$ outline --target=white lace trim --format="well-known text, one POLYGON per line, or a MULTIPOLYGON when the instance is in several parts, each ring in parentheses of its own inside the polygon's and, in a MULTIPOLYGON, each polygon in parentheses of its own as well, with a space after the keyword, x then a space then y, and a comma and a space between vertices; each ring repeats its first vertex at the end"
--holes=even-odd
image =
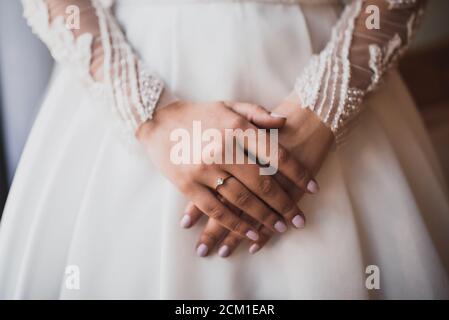
POLYGON ((98 18, 102 44, 104 52, 103 81, 95 81, 91 74, 92 46, 94 40, 92 33, 87 31, 76 37, 66 26, 64 16, 58 16, 50 19, 48 6, 45 0, 22 0, 24 8, 24 15, 35 34, 39 36, 48 47, 55 60, 61 63, 76 69, 83 81, 87 83, 88 87, 96 97, 101 97, 103 104, 112 105, 114 110, 125 124, 127 129, 133 132, 140 124, 151 118, 164 87, 162 80, 147 70, 144 65, 136 56, 121 31, 110 10, 114 0, 92 0, 91 2, 98 18))
POLYGON ((400 9, 409 8, 415 6, 417 2, 417 0, 385 0, 387 1, 389 5, 389 9, 400 9))
POLYGON ((65 63, 77 68, 78 72, 82 75, 85 80, 94 81, 90 75, 91 50, 93 39, 92 34, 88 33, 83 34, 75 39, 74 35, 66 27, 64 17, 60 16, 55 18, 51 23, 47 6, 44 0, 23 0, 24 11, 24 15, 33 32, 41 38, 43 42, 47 44, 51 54, 56 61, 65 63))
MULTIPOLYGON (((385 73, 405 50, 416 29, 418 19, 423 13, 422 7, 411 15, 406 26, 402 26, 406 31, 406 41, 402 40, 400 35, 396 33, 387 41, 382 44, 376 43, 367 46, 367 68, 352 64, 349 58, 354 32, 354 25, 357 18, 360 14, 365 1, 353 1, 351 5, 347 6, 335 28, 332 32, 331 39, 325 49, 318 55, 314 55, 310 61, 296 81, 295 90, 298 95, 302 107, 308 108, 317 114, 320 118, 335 134, 337 141, 341 141, 353 121, 361 111, 363 100, 366 94, 376 88, 385 73), (369 78, 369 86, 363 88, 350 87, 353 67, 362 70, 369 78)), ((417 5, 417 1, 392 1, 386 0, 389 4, 389 10, 397 10, 405 8, 410 8, 417 5)))
POLYGON ((349 83, 351 76, 351 70, 349 58, 349 50, 352 38, 355 18, 360 14, 361 6, 361 2, 357 1, 354 5, 346 7, 339 22, 332 32, 331 40, 324 50, 318 55, 312 57, 311 61, 297 80, 295 86, 295 90, 299 97, 301 106, 308 108, 315 112, 332 131, 337 134, 345 123, 351 119, 353 114, 357 112, 359 107, 358 103, 362 98, 364 93, 356 88, 350 88, 349 83))

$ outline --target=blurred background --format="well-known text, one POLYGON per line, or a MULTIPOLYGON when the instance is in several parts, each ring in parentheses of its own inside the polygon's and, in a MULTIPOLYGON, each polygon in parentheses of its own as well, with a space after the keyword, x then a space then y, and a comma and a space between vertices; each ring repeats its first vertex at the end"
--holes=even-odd
POLYGON ((2 213, 9 186, 12 181, 19 159, 28 135, 40 105, 51 74, 53 63, 47 49, 31 32, 22 16, 21 1, 13 0, 0 1, 0 119, 0 208, 2 213))
MULTIPOLYGON (((13 0, 2 0, 0 4, 0 189, 0 215, 22 151, 36 115, 45 93, 46 87, 51 75, 53 63, 47 49, 31 32, 22 16, 21 1, 13 0)), ((402 75, 422 114, 437 152, 440 158, 447 181, 449 181, 449 0, 430 0, 427 13, 422 26, 412 47, 401 61, 399 67, 402 75)))

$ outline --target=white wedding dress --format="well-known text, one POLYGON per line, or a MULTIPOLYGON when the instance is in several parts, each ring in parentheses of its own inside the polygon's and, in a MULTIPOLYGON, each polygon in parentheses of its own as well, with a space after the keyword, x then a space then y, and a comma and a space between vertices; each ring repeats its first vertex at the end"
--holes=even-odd
MULTIPOLYGON (((202 259, 195 254, 195 244, 202 224, 186 231, 179 228, 179 220, 187 200, 159 173, 136 143, 131 142, 116 125, 114 116, 88 91, 74 68, 61 65, 56 68, 44 103, 29 138, 10 192, 0 229, 0 299, 74 299, 79 298, 196 299, 245 298, 252 299, 449 298, 449 204, 443 176, 416 108, 398 73, 393 71, 386 75, 379 90, 365 99, 363 112, 343 145, 330 152, 317 178, 322 189, 318 195, 301 199, 300 206, 307 215, 307 227, 301 231, 291 231, 273 240, 257 254, 251 256, 243 244, 228 260, 213 255, 202 259), (372 264, 380 270, 380 289, 370 290, 366 287, 367 269, 372 264), (79 269, 79 288, 67 286, 68 271, 74 266, 79 269)), ((337 1, 286 1, 118 0, 114 12, 130 43, 142 59, 162 78, 171 92, 181 99, 196 101, 230 100, 256 102, 271 109, 290 93, 297 77, 310 61, 312 54, 320 52, 326 45, 342 10, 337 1)))

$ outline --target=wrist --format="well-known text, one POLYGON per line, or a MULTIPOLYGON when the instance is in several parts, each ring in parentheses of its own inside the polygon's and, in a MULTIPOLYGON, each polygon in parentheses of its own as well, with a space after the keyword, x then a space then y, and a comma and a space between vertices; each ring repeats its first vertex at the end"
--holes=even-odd
POLYGON ((314 112, 307 108, 302 108, 299 103, 297 96, 292 96, 283 101, 281 105, 274 112, 286 116, 287 120, 286 125, 279 131, 281 144, 288 149, 296 154, 305 167, 309 170, 311 174, 315 174, 318 170, 332 146, 334 142, 334 135, 330 128, 323 123, 322 121, 314 112))
POLYGON ((285 133, 285 135, 289 137, 288 142, 290 144, 294 147, 303 145, 317 140, 317 139, 325 144, 331 145, 334 140, 334 135, 330 128, 312 111, 310 109, 302 107, 296 94, 294 93, 282 102, 275 112, 283 115, 287 118, 287 122, 281 133, 285 133))
POLYGON ((334 136, 331 130, 314 112, 307 108, 303 108, 299 106, 296 106, 297 110, 296 111, 295 123, 294 124, 296 128, 296 135, 295 137, 298 145, 304 145, 315 141, 319 141, 325 144, 332 144, 334 140, 334 136))
POLYGON ((135 133, 136 139, 141 143, 146 144, 152 138, 168 117, 165 115, 174 109, 175 110, 179 108, 183 102, 174 99, 169 102, 165 99, 166 103, 162 106, 157 108, 154 113, 152 119, 149 119, 140 125, 137 129, 135 133))

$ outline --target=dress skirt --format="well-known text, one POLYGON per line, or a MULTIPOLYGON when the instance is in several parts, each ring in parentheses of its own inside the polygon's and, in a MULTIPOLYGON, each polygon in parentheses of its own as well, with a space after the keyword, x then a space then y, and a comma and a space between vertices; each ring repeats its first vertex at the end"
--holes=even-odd
MULTIPOLYGON (((271 240, 268 245, 255 255, 249 255, 245 243, 227 260, 215 255, 200 259, 195 252, 195 244, 205 220, 190 231, 179 228, 179 221, 187 200, 160 173, 137 144, 133 145, 116 126, 114 117, 88 93, 74 70, 57 66, 44 102, 29 138, 11 189, 0 228, 0 299, 286 299, 449 298, 449 204, 443 176, 421 119, 407 90, 396 70, 390 73, 379 90, 366 101, 366 109, 344 146, 331 151, 317 177, 322 190, 315 196, 307 196, 300 201, 300 206, 307 216, 307 227, 301 231, 292 230, 271 240), (379 276, 379 286, 371 287, 372 275, 379 276)), ((319 1, 314 4, 300 4, 293 1, 164 1, 118 0, 115 12, 131 43, 142 58, 165 79, 167 85, 180 99, 192 101, 228 100, 254 102, 271 110, 290 93, 297 77, 312 55, 324 47, 341 10, 339 5, 319 1)))

